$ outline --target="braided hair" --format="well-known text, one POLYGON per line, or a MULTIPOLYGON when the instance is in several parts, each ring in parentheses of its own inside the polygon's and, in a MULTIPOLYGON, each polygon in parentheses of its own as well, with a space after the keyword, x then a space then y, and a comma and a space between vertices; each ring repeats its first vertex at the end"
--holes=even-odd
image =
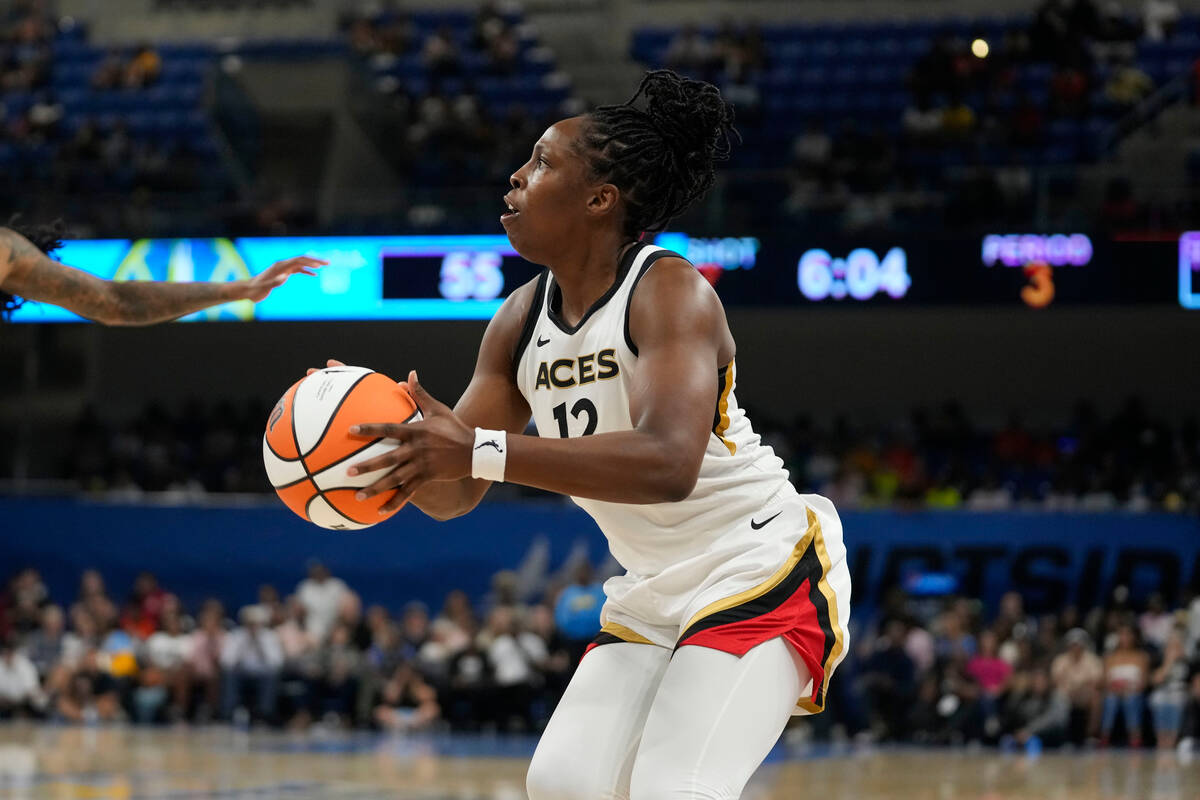
MULTIPOLYGON (((18 223, 19 215, 11 218, 5 227, 22 236, 44 253, 49 254, 61 247, 64 228, 63 220, 57 220, 49 224, 37 225, 22 225, 18 223)), ((0 320, 5 318, 24 303, 24 299, 0 290, 0 320)))
POLYGON ((740 138, 733 126, 734 108, 723 99, 718 88, 709 83, 685 78, 668 69, 647 72, 633 97, 624 104, 601 106, 587 114, 577 147, 590 165, 592 180, 610 182, 621 190, 627 204, 623 233, 635 239, 642 231, 660 231, 707 193, 715 179, 714 163, 729 158, 732 137, 740 138), (644 110, 634 106, 643 95, 646 101, 644 110))

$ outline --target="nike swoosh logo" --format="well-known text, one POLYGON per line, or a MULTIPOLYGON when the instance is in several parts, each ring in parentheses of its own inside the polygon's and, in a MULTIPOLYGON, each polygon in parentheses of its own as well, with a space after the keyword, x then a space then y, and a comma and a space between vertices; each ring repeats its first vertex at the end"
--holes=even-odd
POLYGON ((537 342, 537 346, 541 347, 550 342, 549 338, 544 339, 544 340, 539 337, 539 338, 537 342))
POLYGON ((496 452, 504 453, 500 446, 496 440, 490 440, 485 442, 484 442, 474 448, 476 450, 481 449, 488 446, 492 447, 498 451, 496 452))
POLYGON ((761 522, 757 522, 752 519, 750 523, 752 529, 757 530, 761 529, 772 521, 782 513, 781 511, 761 522))

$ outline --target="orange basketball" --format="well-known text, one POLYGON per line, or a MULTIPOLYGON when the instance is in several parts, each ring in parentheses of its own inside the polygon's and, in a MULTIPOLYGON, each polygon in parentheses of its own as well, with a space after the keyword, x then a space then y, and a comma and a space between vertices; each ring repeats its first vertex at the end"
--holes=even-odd
POLYGON ((373 422, 409 422, 421 416, 406 386, 366 368, 344 366, 324 369, 307 376, 288 389, 269 415, 263 442, 263 456, 268 478, 285 504, 300 516, 324 528, 340 530, 363 530, 391 516, 381 516, 377 510, 395 495, 392 490, 359 502, 354 493, 385 475, 385 469, 350 477, 346 471, 351 465, 390 451, 399 443, 393 439, 378 438, 370 440, 349 435, 348 430, 353 424, 373 422))

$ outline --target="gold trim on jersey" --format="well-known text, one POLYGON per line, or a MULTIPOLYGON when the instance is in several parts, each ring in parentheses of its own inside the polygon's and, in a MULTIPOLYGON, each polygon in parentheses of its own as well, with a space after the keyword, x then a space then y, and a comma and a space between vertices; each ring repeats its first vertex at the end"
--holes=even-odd
POLYGON ((611 621, 604 624, 601 629, 600 633, 606 633, 629 643, 654 644, 652 641, 623 625, 611 621))
POLYGON ((729 398, 734 382, 734 360, 731 359, 728 365, 721 369, 718 376, 719 388, 719 395, 713 432, 729 451, 731 455, 736 454, 736 444, 728 440, 724 436, 730 425, 730 420, 728 412, 729 398))

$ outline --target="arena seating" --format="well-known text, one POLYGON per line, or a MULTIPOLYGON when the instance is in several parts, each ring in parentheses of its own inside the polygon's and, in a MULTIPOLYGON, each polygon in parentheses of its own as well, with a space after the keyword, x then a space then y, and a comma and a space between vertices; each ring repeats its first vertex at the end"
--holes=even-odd
MULTIPOLYGON (((832 133, 845 119, 854 120, 861 130, 883 129, 896 139, 900 137, 902 112, 914 101, 908 78, 915 64, 944 35, 970 41, 978 36, 996 47, 1009 33, 1029 29, 1031 19, 1024 17, 992 19, 921 20, 843 24, 782 25, 763 26, 762 34, 770 61, 754 81, 762 99, 763 123, 755 138, 760 147, 748 148, 737 157, 741 166, 779 166, 792 137, 809 121, 817 120, 832 133)), ((1092 73, 1086 116, 1051 120, 1041 145, 1015 154, 1025 163, 1058 164, 1091 160, 1097 156, 1104 136, 1122 111, 1103 92, 1109 68, 1101 66, 1092 73)), ((1200 51, 1200 16, 1184 17, 1173 37, 1164 41, 1142 41, 1137 44, 1137 64, 1158 85, 1188 72, 1200 51)), ((996 112, 1012 111, 1021 93, 1043 108, 1049 99, 1053 65, 1032 60, 1016 64, 1012 82, 1005 92, 970 91, 963 99, 978 115, 987 107, 996 112)), ((949 148, 914 156, 925 167, 957 166, 966 163, 1006 163, 1015 155, 1006 147, 949 148)), ((645 28, 634 33, 631 56, 649 67, 667 66, 667 50, 680 28, 645 28)), ((712 27, 699 30, 709 40, 717 33, 712 27)), ((935 108, 946 103, 947 96, 933 96, 935 108)))
MULTIPOLYGON (((535 117, 541 117, 567 99, 570 94, 569 84, 554 73, 555 65, 552 55, 539 46, 535 36, 522 26, 522 17, 516 13, 503 14, 504 22, 518 32, 519 55, 510 74, 497 74, 488 55, 472 47, 477 15, 470 10, 425 10, 408 12, 403 19, 411 26, 412 46, 401 56, 378 52, 365 54, 367 67, 377 86, 396 85, 379 79, 394 78, 405 93, 415 97, 426 95, 435 86, 442 94, 452 97, 469 90, 477 94, 484 109, 494 117, 501 118, 511 106, 519 104, 535 117), (448 32, 459 49, 459 69, 455 76, 434 80, 422 57, 421 44, 437 32, 448 32)), ((390 11, 368 16, 366 20, 372 27, 384 27, 396 21, 390 11)))

